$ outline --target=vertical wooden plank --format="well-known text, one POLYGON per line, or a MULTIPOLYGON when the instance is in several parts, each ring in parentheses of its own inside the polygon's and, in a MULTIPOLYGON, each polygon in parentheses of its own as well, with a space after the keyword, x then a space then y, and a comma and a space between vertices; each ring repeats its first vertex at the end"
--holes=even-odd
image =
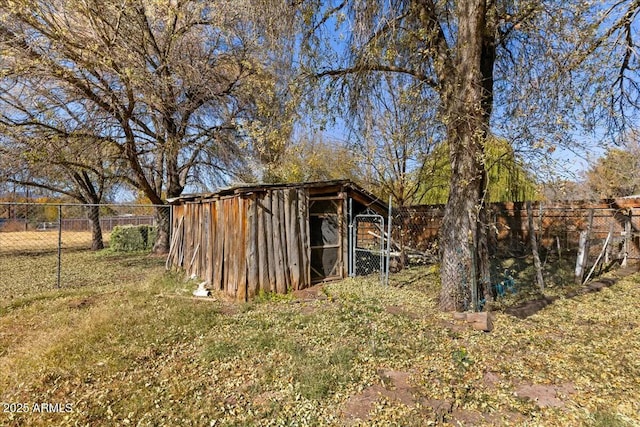
POLYGON ((226 282, 228 296, 235 298, 237 294, 237 282, 238 276, 237 271, 238 263, 237 259, 238 255, 237 243, 238 239, 238 218, 237 199, 234 197, 225 200, 230 213, 226 223, 226 238, 229 242, 229 252, 228 257, 225 257, 225 269, 228 267, 229 272, 227 284, 226 282))
POLYGON ((288 265, 291 284, 291 290, 300 290, 301 270, 300 247, 300 230, 298 218, 298 192, 295 188, 287 191, 288 197, 285 198, 286 224, 286 233, 287 231, 286 241, 288 252, 288 265))
POLYGON ((300 286, 301 289, 308 288, 311 284, 311 275, 310 258, 311 254, 310 243, 309 220, 309 197, 308 190, 300 188, 298 198, 298 218, 300 229, 300 239, 301 269, 302 273, 301 277, 300 286))
POLYGON ((208 231, 210 216, 209 204, 205 201, 204 201, 199 204, 200 212, 200 236, 199 234, 200 249, 198 257, 199 261, 198 270, 198 276, 201 280, 206 278, 207 266, 208 238, 208 231))
POLYGON ((200 227, 201 223, 200 218, 200 205, 195 203, 192 206, 193 219, 192 224, 192 238, 193 246, 192 255, 190 258, 190 267, 189 276, 197 276, 198 273, 197 268, 197 256, 199 252, 200 248, 200 227))
POLYGON ((287 234, 288 218, 288 212, 287 205, 289 197, 288 198, 289 189, 286 188, 278 191, 278 201, 280 213, 280 237, 281 247, 282 269, 282 278, 284 282, 284 288, 282 293, 285 293, 291 290, 291 280, 289 262, 289 253, 286 234, 287 234))
POLYGON ((256 288, 256 293, 263 291, 268 291, 269 287, 269 279, 267 250, 266 231, 265 223, 266 221, 265 215, 266 216, 264 204, 264 195, 258 195, 256 198, 255 203, 257 211, 257 259, 256 263, 258 268, 258 282, 256 288))
MULTIPOLYGON (((339 250, 340 258, 339 274, 342 279, 348 277, 347 267, 348 257, 348 222, 347 218, 348 206, 348 193, 342 192, 338 194, 341 198, 338 209, 338 221, 339 239, 341 246, 339 250)), ((384 231, 380 230, 380 234, 384 236, 384 231)))
POLYGON ((233 222, 232 211, 230 208, 229 200, 225 199, 220 201, 223 207, 224 213, 224 220, 223 227, 221 231, 223 238, 224 247, 223 254, 223 260, 222 264, 223 276, 222 289, 225 293, 230 294, 229 284, 231 280, 231 267, 230 263, 231 245, 231 241, 233 240, 232 229, 230 229, 229 224, 233 222))
POLYGON ((192 223, 192 240, 193 244, 191 257, 189 259, 190 265, 191 263, 189 274, 191 276, 198 276, 197 265, 197 258, 200 251, 200 225, 201 227, 200 208, 201 208, 200 204, 194 203, 192 206, 192 214, 193 218, 192 223))
POLYGON ((211 203, 207 201, 202 203, 205 208, 206 217, 205 215, 204 219, 203 238, 202 263, 202 269, 201 276, 203 280, 208 281, 209 279, 211 267, 210 262, 209 252, 210 245, 210 241, 211 214, 211 203))
POLYGON ((214 250, 216 242, 215 237, 215 231, 217 223, 217 211, 215 201, 209 200, 210 210, 210 219, 209 236, 207 260, 208 271, 206 280, 209 282, 209 287, 212 289, 217 289, 217 286, 214 281, 215 261, 215 250, 214 250))
POLYGON ((196 252, 195 251, 198 246, 198 242, 195 240, 197 235, 196 231, 197 225, 196 206, 192 202, 189 206, 190 213, 189 230, 189 243, 188 248, 189 252, 188 256, 185 260, 187 265, 187 273, 190 277, 193 273, 193 256, 196 252))
POLYGON ((184 226, 184 234, 181 257, 181 267, 186 271, 187 266, 184 260, 188 259, 189 248, 191 243, 190 239, 191 237, 190 228, 191 230, 191 212, 189 204, 185 204, 184 209, 184 219, 185 217, 184 226))
POLYGON ((259 223, 257 203, 257 197, 254 195, 247 199, 247 246, 247 299, 253 299, 257 292, 259 279, 258 236, 258 225, 259 223))
POLYGON ((214 260, 213 262, 214 266, 212 288, 218 290, 224 290, 224 227, 225 215, 224 206, 221 200, 217 199, 215 202, 216 216, 216 224, 214 234, 215 247, 214 254, 214 260))
POLYGON ((536 279, 535 280, 540 292, 544 292, 544 281, 542 271, 542 265, 540 261, 536 236, 534 226, 533 217, 533 213, 531 201, 526 201, 526 209, 528 221, 528 231, 536 275, 536 279))
POLYGON ((178 255, 177 253, 178 259, 177 266, 182 269, 184 268, 184 263, 183 265, 185 247, 187 240, 187 227, 188 217, 187 212, 186 205, 182 205, 182 220, 183 218, 181 240, 180 244, 178 248, 178 255))
POLYGON ((286 284, 284 278, 284 272, 283 270, 284 266, 280 226, 281 228, 281 212, 279 199, 282 193, 280 190, 274 190, 272 193, 272 237, 274 249, 275 281, 275 291, 278 293, 286 293, 286 284))
POLYGON ((272 193, 269 189, 266 194, 264 199, 265 211, 265 238, 267 245, 267 264, 269 280, 269 288, 264 290, 268 292, 277 292, 276 283, 276 260, 274 246, 273 218, 272 199, 272 193))
POLYGON ((286 217, 286 211, 284 198, 287 191, 288 190, 284 189, 278 191, 278 208, 280 212, 279 218, 280 232, 280 259, 282 261, 280 265, 282 281, 279 292, 285 295, 291 286, 291 279, 289 275, 289 265, 287 253, 287 243, 286 230, 287 226, 286 217))
POLYGON ((183 268, 182 259, 183 261, 183 251, 185 239, 185 214, 184 205, 181 205, 177 215, 179 215, 180 219, 178 229, 180 234, 177 238, 175 260, 173 265, 177 268, 183 268))
POLYGON ((193 204, 189 203, 186 206, 188 215, 187 216, 188 220, 186 223, 186 238, 184 252, 184 265, 185 271, 189 276, 191 273, 191 266, 190 261, 191 261, 195 244, 193 240, 193 230, 195 218, 193 212, 193 204))
POLYGON ((247 208, 248 204, 246 199, 240 196, 235 197, 238 215, 238 221, 237 232, 238 234, 236 255, 237 269, 237 289, 236 298, 240 301, 247 301, 247 236, 246 232, 247 226, 247 208))

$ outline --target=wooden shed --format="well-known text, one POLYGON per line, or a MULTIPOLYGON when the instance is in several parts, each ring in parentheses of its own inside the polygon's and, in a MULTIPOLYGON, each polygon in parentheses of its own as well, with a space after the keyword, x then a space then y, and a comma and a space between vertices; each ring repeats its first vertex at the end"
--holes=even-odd
POLYGON ((287 184, 246 184, 223 189, 214 193, 186 195, 170 200, 172 207, 172 237, 167 266, 184 270, 187 274, 201 278, 209 289, 222 291, 239 300, 249 300, 261 291, 282 293, 306 288, 316 283, 347 277, 349 222, 350 218, 368 209, 384 215, 387 207, 374 196, 348 180, 287 184))

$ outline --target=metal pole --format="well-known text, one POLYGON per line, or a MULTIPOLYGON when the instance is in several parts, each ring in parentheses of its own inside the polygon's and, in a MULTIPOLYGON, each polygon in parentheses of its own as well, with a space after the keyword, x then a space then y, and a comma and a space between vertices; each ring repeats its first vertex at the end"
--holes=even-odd
POLYGON ((476 269, 477 271, 476 258, 476 253, 475 246, 473 241, 469 242, 469 247, 471 254, 472 263, 471 290, 471 299, 472 311, 478 311, 478 304, 477 283, 477 276, 476 269))
POLYGON ((349 277, 355 277, 354 269, 355 257, 353 227, 354 229, 353 218, 353 199, 349 197, 348 210, 348 222, 349 220, 348 229, 348 273, 349 277))
POLYGON ((172 242, 173 232, 173 205, 168 205, 169 213, 169 242, 172 242))
POLYGON ((390 257, 391 242, 392 220, 392 199, 389 195, 388 213, 387 236, 386 264, 385 273, 385 285, 389 286, 389 279, 390 257))
POLYGON ((61 288, 61 263, 62 229, 62 205, 58 205, 58 235, 57 268, 57 288, 61 288))

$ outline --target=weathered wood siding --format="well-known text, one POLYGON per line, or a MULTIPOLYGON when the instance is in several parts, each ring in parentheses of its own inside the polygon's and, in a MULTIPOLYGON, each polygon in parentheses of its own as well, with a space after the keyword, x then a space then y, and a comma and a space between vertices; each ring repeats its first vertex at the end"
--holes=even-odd
POLYGON ((308 191, 303 188, 285 188, 236 194, 228 197, 214 198, 174 205, 172 246, 166 265, 184 270, 188 275, 193 275, 207 281, 209 288, 223 292, 238 300, 249 300, 261 291, 284 293, 290 290, 298 290, 310 286, 310 263, 308 207, 309 199, 308 191))

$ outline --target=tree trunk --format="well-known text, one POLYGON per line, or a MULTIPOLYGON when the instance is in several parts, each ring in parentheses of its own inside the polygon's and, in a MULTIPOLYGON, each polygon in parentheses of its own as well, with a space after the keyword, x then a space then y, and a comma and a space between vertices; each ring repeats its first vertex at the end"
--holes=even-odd
POLYGON ((87 207, 87 215, 89 220, 91 224, 92 234, 92 243, 91 250, 96 251, 104 249, 103 237, 101 227, 100 221, 99 206, 95 205, 91 205, 87 207))
POLYGON ((485 228, 485 198, 484 190, 486 174, 484 160, 484 142, 488 131, 492 105, 493 75, 493 65, 495 58, 494 35, 487 25, 487 3, 483 0, 459 1, 457 9, 459 27, 456 51, 455 75, 444 79, 442 96, 449 149, 449 158, 452 172, 449 195, 439 236, 441 263, 441 280, 440 309, 447 311, 472 309, 471 295, 474 282, 488 288, 488 254, 485 228))
POLYGON ((155 221, 157 225, 157 236, 153 248, 153 253, 158 254, 166 254, 169 252, 170 240, 170 209, 171 209, 170 205, 165 205, 163 206, 155 206, 154 211, 155 221))
POLYGON ((485 302, 489 302, 493 300, 491 284, 490 263, 490 258, 491 252, 489 244, 488 230, 489 222, 489 213, 486 206, 488 196, 487 191, 488 177, 486 169, 483 172, 483 177, 481 187, 482 194, 481 199, 481 208, 479 212, 477 227, 478 244, 477 245, 477 258, 476 262, 478 266, 478 292, 479 298, 484 297, 485 302))
POLYGON ((544 281, 542 272, 542 268, 539 256, 537 241, 534 228, 532 206, 531 201, 526 201, 526 209, 528 221, 528 231, 530 240, 531 248, 536 274, 536 284, 540 291, 540 292, 544 292, 544 281))
POLYGON ((478 240, 477 226, 479 213, 484 207, 478 205, 480 198, 480 188, 481 180, 477 172, 483 165, 477 165, 477 159, 481 152, 478 141, 474 141, 473 131, 457 135, 459 139, 456 143, 459 147, 468 149, 456 150, 452 147, 452 162, 457 172, 452 175, 449 197, 445 209, 443 221, 439 234, 441 265, 441 278, 442 288, 440 296, 440 309, 446 311, 463 311, 471 308, 471 287, 474 282, 473 259, 476 255, 476 251, 478 240))

